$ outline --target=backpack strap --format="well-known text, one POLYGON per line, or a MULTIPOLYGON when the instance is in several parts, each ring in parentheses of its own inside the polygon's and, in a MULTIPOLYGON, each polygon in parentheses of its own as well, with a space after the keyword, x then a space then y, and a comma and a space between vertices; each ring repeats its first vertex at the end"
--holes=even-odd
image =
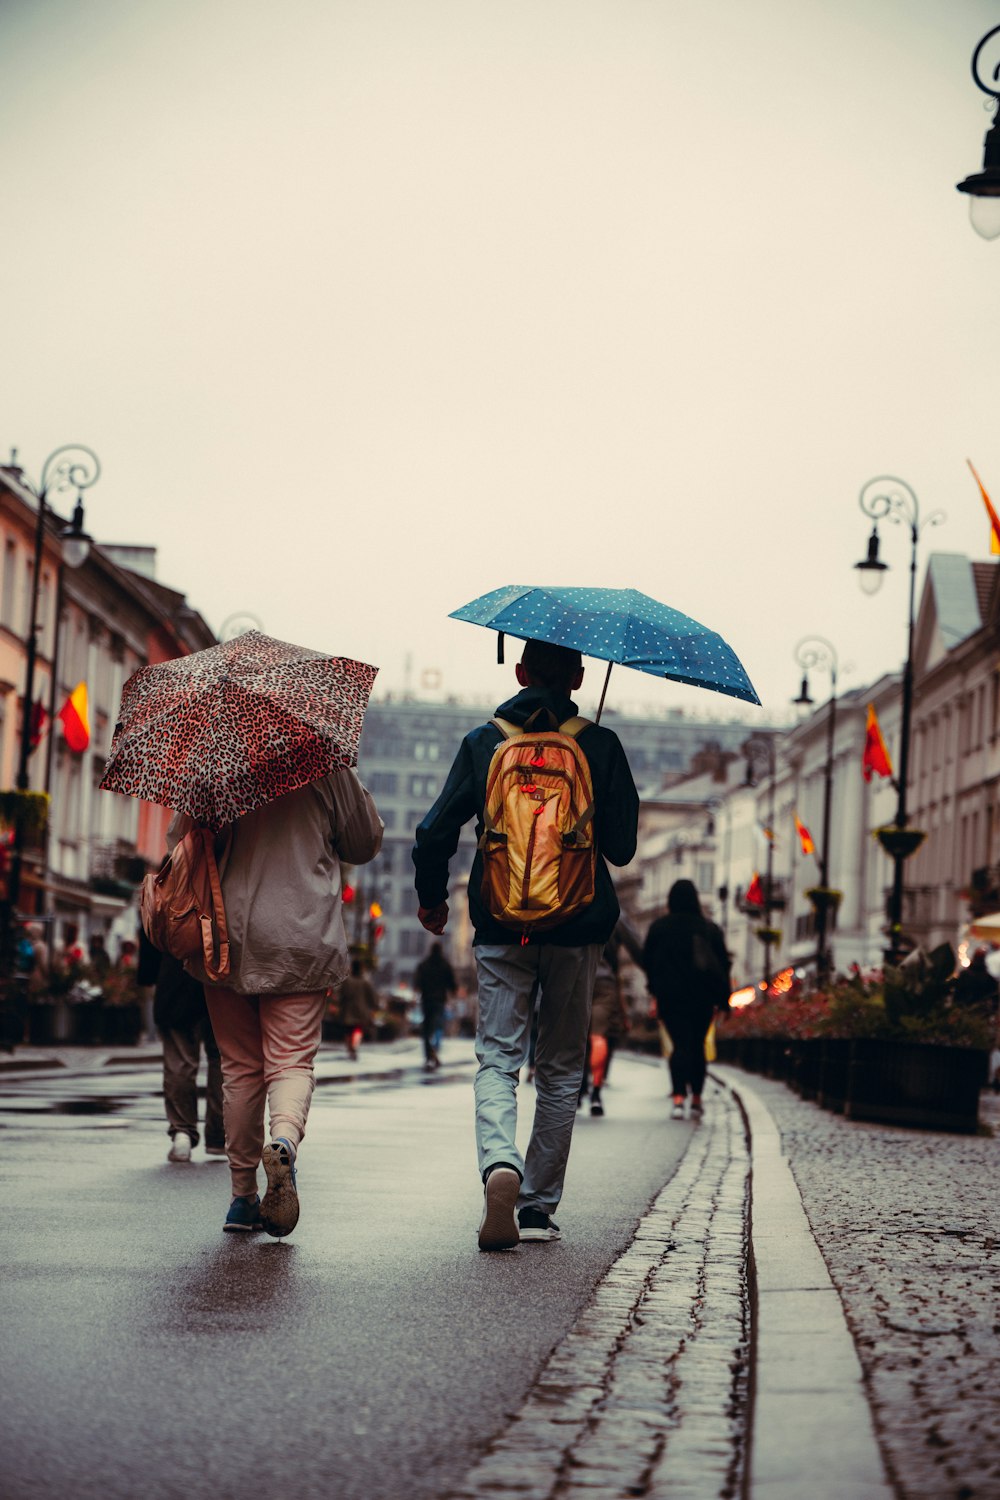
MULTIPOLYGON (((209 879, 213 910, 212 915, 203 913, 200 919, 202 934, 203 958, 206 975, 214 984, 224 981, 230 974, 230 945, 220 877, 214 850, 214 834, 208 829, 200 826, 199 831, 209 879), (213 915, 218 935, 218 963, 215 959, 215 933, 213 929, 213 915)), ((228 855, 228 846, 223 857, 228 855)))
POLYGON ((573 738, 577 738, 582 731, 594 722, 582 716, 577 715, 568 719, 559 726, 559 731, 573 738))
POLYGON ((523 732, 521 728, 510 721, 497 717, 493 717, 489 722, 496 726, 507 739, 512 738, 523 732))

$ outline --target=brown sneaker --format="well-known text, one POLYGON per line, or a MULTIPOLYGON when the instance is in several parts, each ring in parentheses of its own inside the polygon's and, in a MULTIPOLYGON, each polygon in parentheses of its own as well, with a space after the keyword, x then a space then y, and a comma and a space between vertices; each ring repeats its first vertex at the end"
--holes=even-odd
POLYGON ((483 1251, 497 1251, 517 1247, 520 1238, 515 1216, 515 1210, 520 1188, 520 1177, 512 1167, 496 1167, 489 1173, 484 1190, 484 1208, 478 1235, 479 1249, 483 1251))

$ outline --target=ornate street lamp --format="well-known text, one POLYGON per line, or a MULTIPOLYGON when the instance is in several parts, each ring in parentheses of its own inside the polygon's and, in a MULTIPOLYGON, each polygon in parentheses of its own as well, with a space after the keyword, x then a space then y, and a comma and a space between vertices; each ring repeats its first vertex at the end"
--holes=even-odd
POLYGON ((973 227, 983 238, 994 239, 1000 236, 1000 85, 1000 62, 995 66, 992 73, 992 86, 983 80, 980 70, 980 56, 987 41, 1000 34, 1000 24, 984 35, 977 45, 972 57, 971 69, 974 83, 997 104, 996 112, 991 126, 985 135, 982 171, 969 176, 956 186, 958 191, 968 194, 970 201, 970 219, 973 227))
POLYGON ((890 963, 897 963, 901 954, 904 861, 922 841, 923 835, 917 830, 907 828, 907 797, 913 688, 913 662, 915 594, 918 544, 921 532, 928 527, 941 524, 946 514, 938 509, 921 521, 917 496, 908 484, 896 476, 875 477, 863 486, 859 498, 860 509, 874 521, 866 558, 856 564, 864 591, 872 595, 880 586, 888 566, 879 560, 878 521, 887 517, 910 528, 911 544, 907 646, 907 654, 903 673, 899 768, 896 783, 898 801, 894 825, 878 830, 879 841, 894 861, 894 876, 889 911, 889 948, 885 956, 890 963))
POLYGON ((775 811, 776 753, 774 737, 753 734, 745 743, 743 748, 746 759, 745 786, 756 786, 754 777, 758 767, 769 774, 768 816, 765 891, 764 926, 757 931, 763 943, 765 955, 763 980, 765 989, 771 984, 771 950, 777 940, 777 935, 772 923, 774 905, 773 888, 773 856, 775 811))
POLYGON ((828 916, 839 900, 839 894, 830 889, 829 874, 830 835, 834 744, 837 698, 838 658, 834 646, 824 638, 816 636, 802 639, 795 648, 795 658, 803 673, 800 694, 795 703, 804 706, 812 706, 814 702, 809 692, 808 673, 812 668, 829 672, 831 692, 827 718, 827 750, 825 772, 822 838, 820 856, 820 884, 808 894, 815 910, 817 945, 817 972, 821 981, 828 976, 832 967, 832 956, 827 945, 828 916))
MULTIPOLYGON (((50 454, 43 466, 40 485, 34 490, 22 476, 19 484, 35 497, 37 513, 29 626, 26 644, 26 660, 19 758, 16 785, 19 794, 27 793, 29 785, 28 765, 32 747, 32 715, 39 626, 38 607, 49 494, 76 489, 76 502, 71 522, 60 530, 63 564, 75 568, 81 565, 89 553, 91 539, 84 528, 83 491, 95 483, 101 472, 99 460, 92 450, 81 445, 64 445, 50 454)), ((25 838, 25 816, 15 816, 4 918, 2 973, 10 974, 10 948, 14 927, 14 914, 19 900, 25 838)))

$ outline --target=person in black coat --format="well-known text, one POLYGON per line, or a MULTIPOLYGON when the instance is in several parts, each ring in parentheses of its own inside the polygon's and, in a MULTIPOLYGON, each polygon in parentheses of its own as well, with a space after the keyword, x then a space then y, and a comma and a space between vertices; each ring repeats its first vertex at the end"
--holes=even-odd
POLYGON ((199 1145, 197 1080, 202 1047, 208 1064, 205 1110, 205 1155, 222 1158, 226 1157, 221 1063, 201 983, 188 974, 179 960, 166 953, 158 953, 140 929, 139 980, 154 983, 153 1019, 163 1044, 163 1097, 171 1143, 167 1159, 172 1162, 190 1162, 193 1147, 199 1145))
POLYGON ((656 1001, 658 1014, 674 1046, 669 1059, 673 1100, 673 1118, 683 1118, 685 1099, 690 1091, 692 1115, 700 1115, 706 1070, 705 1040, 716 1012, 727 1009, 731 989, 729 956, 721 929, 704 916, 694 883, 684 879, 676 881, 668 894, 668 912, 650 925, 641 959, 650 990, 656 1001))

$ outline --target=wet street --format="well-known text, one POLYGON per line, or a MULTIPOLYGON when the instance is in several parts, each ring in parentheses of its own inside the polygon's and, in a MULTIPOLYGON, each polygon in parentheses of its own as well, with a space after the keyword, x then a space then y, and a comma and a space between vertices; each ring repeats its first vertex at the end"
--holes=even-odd
MULTIPOLYGON (((104 1070, 87 1076, 4 1077, 2 1108, 2 1340, 4 1489, 10 1496, 118 1500, 243 1496, 252 1493, 365 1500, 446 1495, 499 1434, 668 1179, 691 1138, 691 1125, 668 1122, 665 1071, 649 1062, 617 1058, 607 1092, 605 1120, 578 1119, 560 1222, 564 1241, 481 1256, 475 1242, 481 1201, 472 1139, 471 1050, 440 1075, 320 1085, 300 1159, 301 1222, 289 1241, 220 1233, 229 1195, 227 1166, 196 1149, 191 1165, 168 1165, 157 1068, 104 1070)), ((533 1094, 522 1087, 522 1133, 527 1136, 533 1094)))

